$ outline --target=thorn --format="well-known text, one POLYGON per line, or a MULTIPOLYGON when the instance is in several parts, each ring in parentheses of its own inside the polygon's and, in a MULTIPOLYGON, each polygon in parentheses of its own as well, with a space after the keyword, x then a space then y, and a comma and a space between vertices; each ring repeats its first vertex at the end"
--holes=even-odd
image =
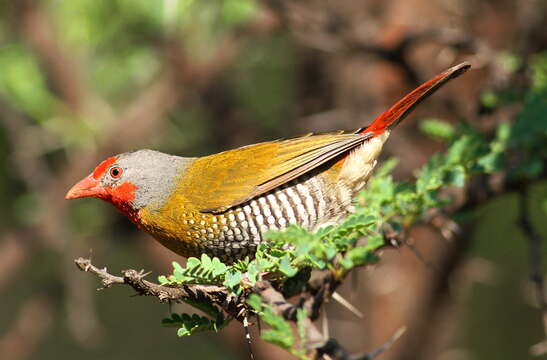
POLYGON ((431 223, 441 234, 444 240, 450 242, 454 239, 455 235, 461 232, 461 228, 456 222, 449 218, 448 218, 441 214, 440 214, 431 219, 431 223))
POLYGON ((142 269, 139 273, 138 275, 140 279, 142 279, 151 274, 152 272, 153 271, 143 272, 146 270, 142 269))
POLYGON ((246 319, 246 315, 244 315, 247 311, 247 309, 243 307, 239 310, 239 311, 237 315, 237 317, 240 317, 245 316, 246 319))
POLYGON ((350 299, 351 301, 355 301, 355 297, 358 295, 359 281, 359 276, 358 269, 353 269, 355 270, 351 272, 351 282, 350 299))
POLYGON ((390 240, 390 244, 393 248, 397 249, 400 248, 400 242, 396 239, 390 239, 389 242, 390 240))
POLYGON ((254 360, 254 355, 252 349, 252 341, 249 329, 249 324, 247 315, 246 313, 243 319, 243 326, 245 334, 245 337, 247 345, 251 360, 254 360))
POLYGON ((257 313, 256 315, 257 325, 258 331, 260 336, 262 335, 261 330, 262 330, 261 325, 261 320, 257 313))
POLYGON ((406 326, 403 326, 396 331, 393 336, 389 339, 379 348, 369 354, 368 353, 367 359, 373 359, 391 347, 406 331, 406 326))
POLYGON ((426 259, 424 255, 421 252, 414 244, 414 243, 410 237, 409 240, 405 241, 405 245, 409 246, 408 247, 419 260, 427 267, 434 272, 438 272, 439 270, 437 266, 433 263, 426 259))
POLYGON ((326 339, 330 338, 329 337, 329 333, 328 318, 325 310, 323 314, 322 325, 322 329, 323 337, 326 339))
POLYGON ((333 292, 332 297, 332 298, 338 302, 355 315, 361 319, 365 316, 354 306, 337 292, 333 292))

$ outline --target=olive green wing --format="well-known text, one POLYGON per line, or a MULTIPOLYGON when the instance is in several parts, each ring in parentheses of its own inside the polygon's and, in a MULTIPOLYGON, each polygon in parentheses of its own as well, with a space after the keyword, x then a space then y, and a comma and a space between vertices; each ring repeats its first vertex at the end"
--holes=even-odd
POLYGON ((239 205, 303 175, 342 154, 346 153, 355 148, 371 137, 372 134, 340 133, 309 135, 297 138, 256 144, 197 159, 186 171, 177 190, 185 197, 188 202, 193 204, 202 212, 223 212, 235 206, 239 205))

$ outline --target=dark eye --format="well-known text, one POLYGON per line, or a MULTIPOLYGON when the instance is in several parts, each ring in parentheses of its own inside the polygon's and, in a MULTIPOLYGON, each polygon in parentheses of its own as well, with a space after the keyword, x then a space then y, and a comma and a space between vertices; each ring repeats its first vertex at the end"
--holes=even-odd
POLYGON ((118 167, 112 167, 109 171, 110 176, 115 179, 120 177, 121 176, 123 172, 122 168, 118 167))

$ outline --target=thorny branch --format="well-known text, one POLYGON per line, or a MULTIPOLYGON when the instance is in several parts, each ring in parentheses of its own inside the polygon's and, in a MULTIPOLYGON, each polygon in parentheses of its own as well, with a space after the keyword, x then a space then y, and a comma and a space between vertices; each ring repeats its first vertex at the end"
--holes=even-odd
POLYGON ((225 287, 213 285, 192 284, 173 287, 163 286, 143 279, 148 273, 131 269, 122 271, 122 276, 116 276, 109 273, 105 267, 101 269, 93 265, 90 259, 80 257, 75 260, 75 264, 80 270, 94 274, 100 278, 104 288, 109 288, 114 285, 125 284, 131 286, 139 295, 156 297, 161 302, 180 302, 185 301, 204 302, 219 306, 223 311, 237 318, 238 308, 237 310, 238 299, 231 296, 225 287))
MULTIPOLYGON (((335 340, 325 338, 313 323, 319 316, 319 308, 329 298, 340 283, 328 271, 324 271, 315 279, 311 281, 303 292, 297 306, 289 303, 284 294, 276 289, 269 281, 263 280, 257 282, 251 290, 260 295, 264 304, 270 305, 275 313, 290 321, 296 322, 296 309, 303 308, 311 315, 304 320, 306 332, 306 347, 315 354, 316 359, 327 358, 341 360, 365 360, 372 359, 390 347, 396 339, 403 334, 399 331, 381 347, 366 355, 352 355, 335 340)), ((188 284, 175 287, 160 285, 143 279, 148 273, 131 269, 122 271, 122 276, 111 275, 106 268, 99 268, 92 264, 90 259, 80 257, 74 261, 80 270, 94 274, 101 280, 104 289, 109 288, 114 285, 130 285, 139 295, 156 297, 161 302, 182 302, 186 301, 211 304, 215 305, 222 311, 241 322, 246 320, 239 308, 245 303, 245 294, 235 297, 224 287, 215 285, 188 284)))

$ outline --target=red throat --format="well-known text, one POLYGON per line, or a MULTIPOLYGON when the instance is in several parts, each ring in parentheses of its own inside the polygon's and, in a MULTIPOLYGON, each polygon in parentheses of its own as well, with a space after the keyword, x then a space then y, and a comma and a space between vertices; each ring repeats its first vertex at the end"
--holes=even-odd
POLYGON ((135 191, 138 187, 128 181, 114 188, 108 190, 109 194, 107 198, 102 199, 111 203, 121 212, 126 216, 134 223, 140 228, 141 223, 139 214, 139 210, 134 209, 131 203, 135 197, 135 191))

